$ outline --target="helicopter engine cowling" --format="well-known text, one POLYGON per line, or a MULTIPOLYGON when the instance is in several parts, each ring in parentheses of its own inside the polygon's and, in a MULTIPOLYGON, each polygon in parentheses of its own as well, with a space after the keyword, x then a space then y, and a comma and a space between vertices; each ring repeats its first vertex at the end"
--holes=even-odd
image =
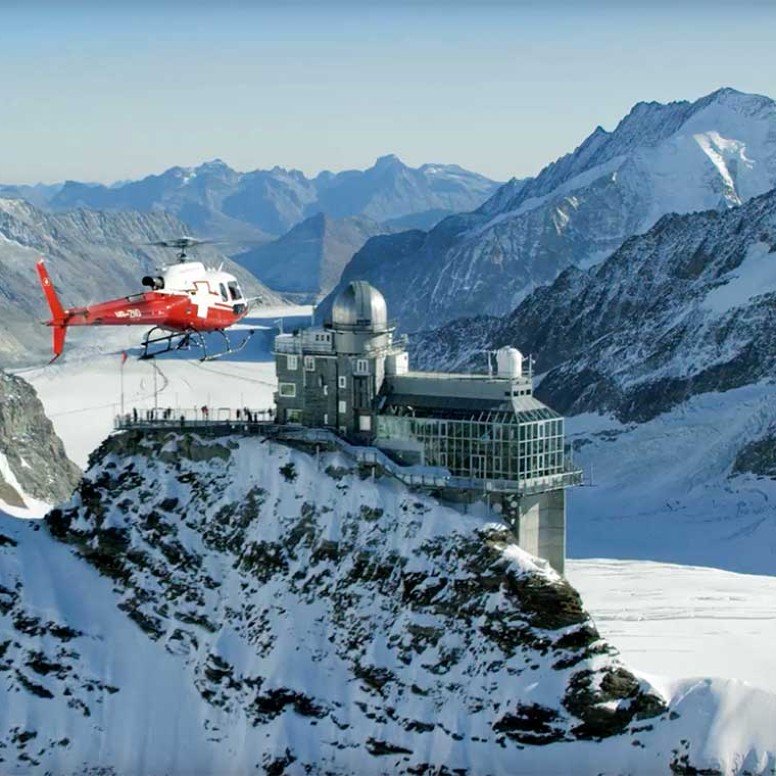
POLYGON ((144 276, 141 281, 143 286, 147 286, 154 290, 160 290, 164 288, 164 279, 160 276, 144 276))

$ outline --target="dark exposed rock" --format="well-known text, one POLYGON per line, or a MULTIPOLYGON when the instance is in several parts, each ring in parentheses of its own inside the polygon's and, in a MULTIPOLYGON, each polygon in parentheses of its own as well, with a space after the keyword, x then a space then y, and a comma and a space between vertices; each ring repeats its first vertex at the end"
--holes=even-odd
MULTIPOLYGON (((0 452, 4 454, 11 470, 24 491, 34 498, 50 503, 56 503, 68 499, 80 479, 80 471, 67 457, 61 441, 57 436, 34 389, 23 379, 0 371, 0 452)), ((8 483, 4 482, 0 474, 0 498, 13 506, 24 507, 23 497, 8 483)))
POLYGON ((732 469, 733 474, 751 473, 761 477, 776 479, 776 431, 745 445, 738 453, 734 461, 732 469))
POLYGON ((560 717, 555 710, 535 704, 518 704, 514 712, 507 713, 494 723, 493 728, 496 732, 504 733, 513 740, 521 744, 544 745, 563 740, 565 736, 563 728, 552 725, 560 717))
POLYGON ((662 700, 653 694, 643 692, 638 681, 628 672, 623 669, 606 670, 599 680, 587 669, 573 675, 563 703, 566 708, 582 720, 582 724, 576 727, 573 732, 580 738, 591 738, 598 739, 622 733, 634 719, 645 719, 658 716, 667 710, 662 700), (608 703, 617 702, 616 707, 612 708, 608 703))
POLYGON ((367 739, 366 748, 369 753, 375 756, 398 754, 411 754, 412 750, 384 741, 370 737, 367 739))
POLYGON ((321 718, 327 712, 306 694, 281 688, 256 695, 250 709, 260 723, 274 718, 284 711, 286 707, 291 707, 300 716, 321 718))

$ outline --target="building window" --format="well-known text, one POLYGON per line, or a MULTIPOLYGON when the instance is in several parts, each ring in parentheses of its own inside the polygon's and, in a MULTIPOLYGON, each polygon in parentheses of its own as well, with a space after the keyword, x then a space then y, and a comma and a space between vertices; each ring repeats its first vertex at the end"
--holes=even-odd
POLYGON ((323 387, 323 394, 324 396, 328 396, 328 385, 324 384, 323 387))
POLYGON ((338 386, 341 390, 342 389, 346 388, 347 384, 347 380, 346 376, 339 376, 338 381, 338 386))
POLYGON ((356 359, 355 373, 359 375, 367 375, 369 372, 369 364, 368 360, 364 359, 356 359))
POLYGON ((338 410, 340 414, 345 414, 347 411, 347 405, 346 401, 342 400, 340 400, 338 404, 338 410))
POLYGON ((304 367, 306 371, 314 371, 315 367, 315 360, 313 356, 306 355, 304 358, 304 367))
POLYGON ((359 431, 371 431, 371 417, 368 415, 360 415, 359 418, 359 431))
POLYGON ((279 390, 280 396, 285 397, 291 398, 296 397, 296 383, 279 383, 279 390))
POLYGON ((292 371, 298 369, 298 355, 287 355, 287 369, 292 371))
POLYGON ((328 419, 328 414, 326 413, 324 413, 323 418, 323 422, 324 426, 327 426, 329 422, 328 419))
POLYGON ((289 423, 301 423, 302 419, 302 415, 301 410, 297 409, 288 409, 286 412, 286 418, 289 423))

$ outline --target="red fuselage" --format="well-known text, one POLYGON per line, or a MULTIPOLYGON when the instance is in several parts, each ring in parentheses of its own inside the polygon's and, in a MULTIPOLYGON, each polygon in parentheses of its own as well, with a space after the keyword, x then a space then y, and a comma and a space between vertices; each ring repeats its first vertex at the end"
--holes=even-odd
POLYGON ((229 303, 222 300, 220 294, 209 290, 209 285, 206 281, 197 283, 198 289, 196 294, 156 291, 149 291, 84 307, 65 309, 64 322, 67 326, 112 325, 131 325, 154 326, 172 331, 198 331, 205 332, 225 329, 242 319, 248 310, 245 302, 229 303))

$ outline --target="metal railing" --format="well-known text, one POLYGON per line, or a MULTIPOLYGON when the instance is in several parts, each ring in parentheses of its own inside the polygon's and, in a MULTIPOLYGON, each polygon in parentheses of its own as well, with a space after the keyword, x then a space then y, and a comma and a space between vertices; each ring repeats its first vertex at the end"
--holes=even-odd
POLYGON ((270 409, 235 408, 225 407, 190 407, 192 408, 168 407, 133 409, 114 418, 114 430, 124 430, 135 428, 156 428, 190 426, 206 427, 231 426, 249 424, 274 424, 274 411, 270 409))

